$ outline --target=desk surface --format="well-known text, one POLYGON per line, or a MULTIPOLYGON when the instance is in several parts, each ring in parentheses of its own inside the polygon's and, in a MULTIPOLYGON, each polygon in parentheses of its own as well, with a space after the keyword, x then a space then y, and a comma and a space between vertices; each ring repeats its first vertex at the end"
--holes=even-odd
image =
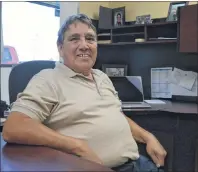
POLYGON ((63 153, 59 151, 52 149, 44 147, 32 146, 16 145, 6 144, 3 140, 1 135, 1 160, 0 171, 93 171, 114 171, 112 170, 95 163, 90 162, 69 154, 63 153))
POLYGON ((151 108, 134 109, 125 109, 122 111, 131 111, 148 112, 153 112, 157 111, 166 112, 170 112, 180 114, 193 114, 198 115, 198 104, 194 103, 180 102, 174 101, 176 102, 172 101, 169 101, 165 100, 167 101, 162 100, 167 104, 154 104, 156 105, 152 104, 151 107, 151 108))
MULTIPOLYGON (((198 115, 198 104, 194 103, 181 102, 175 101, 168 101, 162 100, 167 104, 155 104, 157 105, 152 104, 151 107, 152 108, 147 108, 135 109, 137 108, 129 109, 123 109, 123 111, 127 111, 140 112, 150 112, 150 113, 159 111, 164 112, 170 112, 180 114, 184 114, 188 115, 189 114, 198 115)), ((3 122, 0 121, 0 127, 4 126, 3 125, 3 122)))

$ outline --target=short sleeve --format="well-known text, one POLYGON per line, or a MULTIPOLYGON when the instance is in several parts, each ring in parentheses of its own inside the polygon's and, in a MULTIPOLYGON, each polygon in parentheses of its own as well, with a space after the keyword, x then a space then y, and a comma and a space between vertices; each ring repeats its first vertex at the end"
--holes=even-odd
POLYGON ((50 115, 54 110, 59 101, 58 100, 58 95, 57 97, 55 86, 44 77, 39 75, 35 75, 30 81, 24 91, 18 94, 17 99, 12 105, 11 110, 11 112, 15 111, 20 112, 28 116, 41 122, 44 122, 50 115))
POLYGON ((104 73, 103 78, 104 76, 104 81, 107 85, 108 83, 108 85, 113 91, 116 98, 120 100, 118 94, 118 92, 115 88, 111 80, 108 76, 108 75, 104 73))

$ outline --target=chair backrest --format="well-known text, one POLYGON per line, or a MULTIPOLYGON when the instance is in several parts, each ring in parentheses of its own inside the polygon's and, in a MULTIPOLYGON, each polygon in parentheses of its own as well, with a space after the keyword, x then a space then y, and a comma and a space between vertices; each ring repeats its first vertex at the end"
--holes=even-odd
POLYGON ((40 61, 32 61, 24 62, 15 66, 11 71, 9 78, 9 94, 10 104, 11 104, 16 100, 18 93, 22 92, 26 87, 30 80, 33 76, 41 71, 41 70, 49 68, 54 68, 55 66, 55 61, 42 61, 38 60, 40 61))

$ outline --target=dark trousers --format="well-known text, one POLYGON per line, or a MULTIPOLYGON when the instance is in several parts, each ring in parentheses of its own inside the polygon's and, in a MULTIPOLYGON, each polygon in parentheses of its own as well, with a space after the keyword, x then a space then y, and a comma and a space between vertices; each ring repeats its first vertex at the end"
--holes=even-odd
POLYGON ((165 171, 161 168, 157 168, 157 167, 153 162, 153 161, 146 157, 140 155, 139 159, 137 160, 130 160, 126 163, 120 166, 112 168, 114 171, 119 172, 163 172, 165 171))

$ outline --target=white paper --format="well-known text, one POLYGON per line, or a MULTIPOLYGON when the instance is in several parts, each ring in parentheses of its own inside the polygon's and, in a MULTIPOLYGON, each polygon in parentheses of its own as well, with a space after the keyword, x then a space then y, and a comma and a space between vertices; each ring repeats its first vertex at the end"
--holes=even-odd
POLYGON ((160 100, 154 99, 156 100, 144 100, 146 103, 151 104, 165 104, 165 102, 160 100))
POLYGON ((176 95, 187 96, 197 96, 198 94, 197 89, 198 91, 198 80, 196 79, 193 85, 191 90, 189 90, 183 87, 179 86, 176 84, 172 83, 171 85, 172 95, 176 95))
POLYGON ((151 68, 151 97, 154 98, 170 98, 172 97, 171 88, 170 81, 169 83, 170 76, 172 72, 172 67, 167 67, 163 68, 151 68))
POLYGON ((175 67, 171 75, 170 80, 171 83, 179 86, 189 90, 192 90, 194 84, 197 78, 197 73, 190 71, 184 71, 180 69, 176 68, 175 67))
POLYGON ((3 123, 6 121, 6 118, 0 118, 0 122, 3 123))

